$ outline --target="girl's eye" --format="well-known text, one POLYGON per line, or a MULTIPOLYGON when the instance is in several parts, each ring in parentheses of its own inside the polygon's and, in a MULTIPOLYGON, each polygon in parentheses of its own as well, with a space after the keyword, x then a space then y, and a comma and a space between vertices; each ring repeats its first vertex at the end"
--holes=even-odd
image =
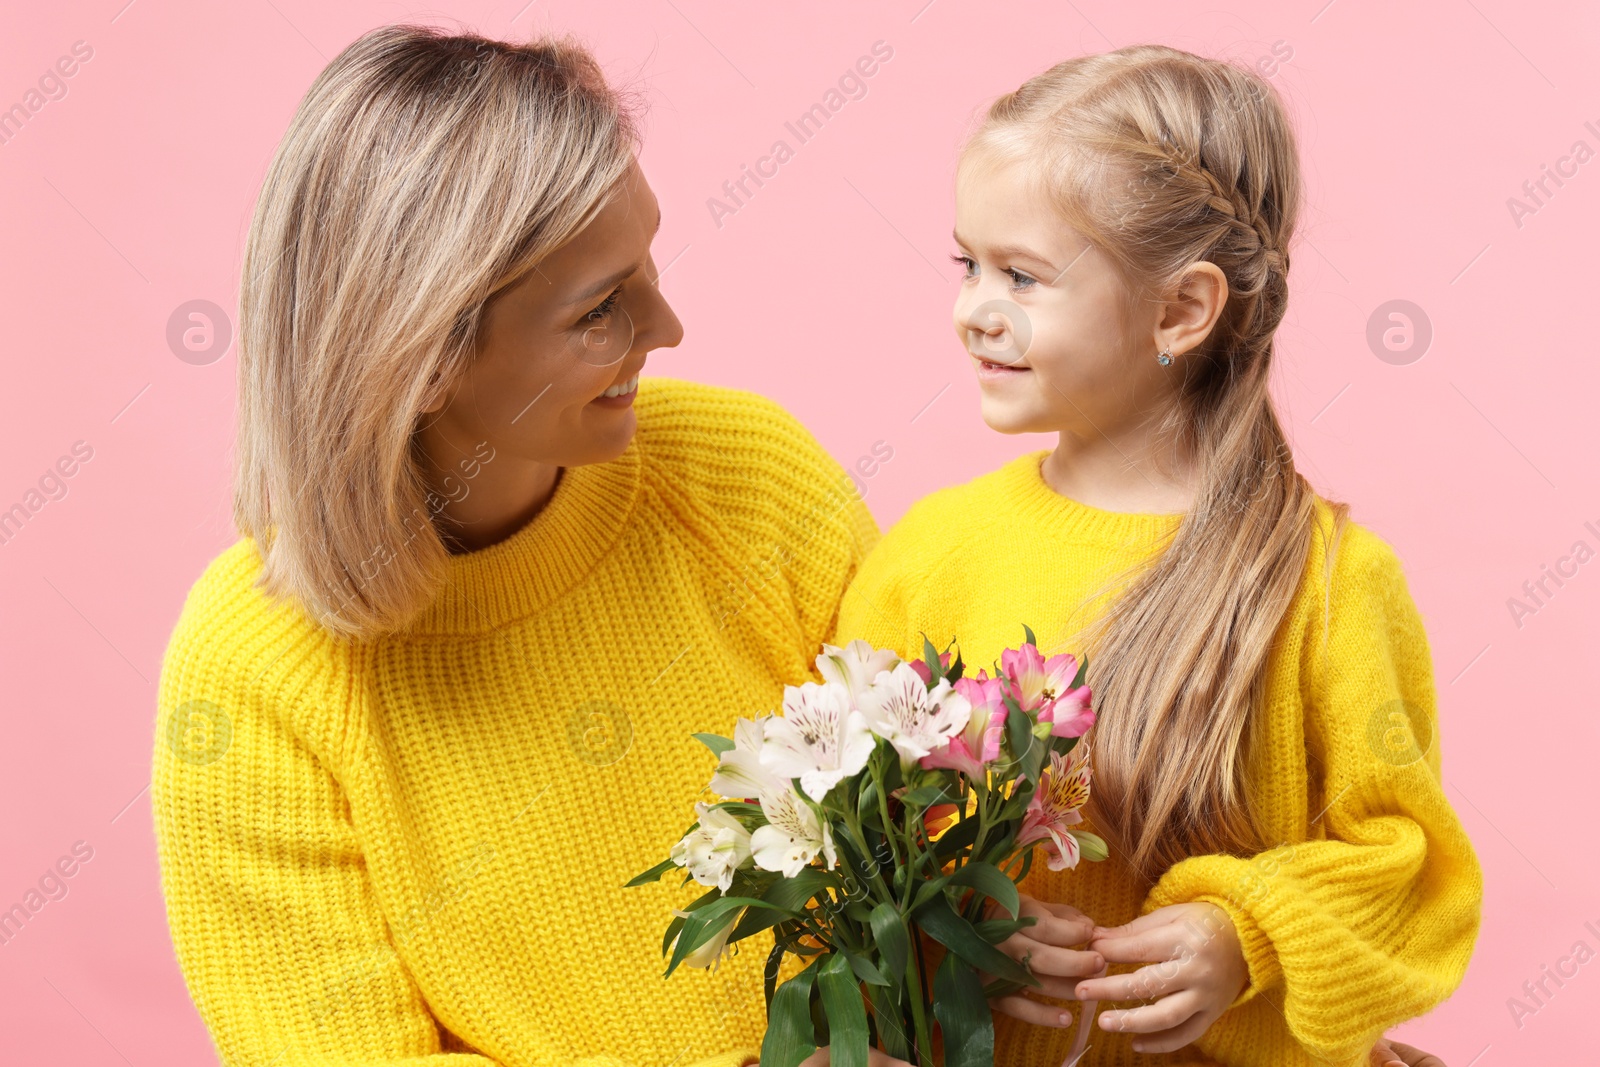
MULTIPOLYGON (((1004 268, 1005 272, 1012 280, 1011 290, 1019 292, 1025 290, 1035 283, 1035 279, 1013 268, 1004 268)), ((977 265, 971 257, 961 254, 952 254, 950 258, 958 264, 963 266, 966 280, 976 277, 977 265)))
POLYGON ((1012 268, 1006 268, 1006 273, 1012 278, 1013 282, 1012 287, 1013 291, 1022 291, 1034 284, 1034 279, 1012 268))
POLYGON ((605 320, 615 308, 620 296, 622 286, 619 285, 599 304, 584 316, 588 322, 599 322, 605 320))

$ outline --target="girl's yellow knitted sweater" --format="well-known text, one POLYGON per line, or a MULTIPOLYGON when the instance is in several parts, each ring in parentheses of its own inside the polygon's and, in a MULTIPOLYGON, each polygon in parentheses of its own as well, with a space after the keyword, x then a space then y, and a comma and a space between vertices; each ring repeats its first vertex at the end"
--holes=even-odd
POLYGON ((405 635, 344 643, 253 586, 262 560, 248 537, 217 556, 193 587, 170 639, 161 674, 152 795, 164 895, 175 953, 194 1001, 227 1067, 670 1067, 728 1067, 756 1060, 763 1028, 763 948, 754 939, 714 974, 689 968, 664 981, 660 940, 672 913, 704 890, 692 884, 623 889, 625 880, 659 861, 685 830, 715 762, 690 732, 731 734, 736 718, 776 710, 785 685, 808 680, 819 644, 832 638, 842 592, 879 532, 846 474, 790 414, 752 392, 652 377, 640 383, 636 436, 618 460, 565 470, 546 509, 504 542, 451 558, 448 585, 405 635))
MULTIPOLYGON (((1140 1055, 1131 1049, 1134 1034, 1093 1030, 1083 1065, 1224 1064, 1230 1067, 1365 1066, 1370 1045, 1386 1028, 1430 1010, 1455 990, 1464 976, 1479 927, 1482 879, 1476 855, 1443 791, 1430 654, 1423 626, 1392 548, 1353 522, 1339 538, 1330 587, 1323 585, 1332 510, 1318 499, 1319 526, 1296 598, 1276 638, 1261 714, 1269 716, 1269 741, 1253 764, 1274 847, 1253 857, 1197 855, 1172 866, 1146 894, 1117 855, 1056 873, 1037 862, 1021 888, 1037 898, 1072 904, 1103 926, 1117 926, 1164 905, 1205 900, 1226 909, 1237 928, 1249 970, 1249 985, 1201 1038, 1177 1053, 1140 1055)), ((923 497, 884 537, 844 596, 838 634, 920 658, 923 632, 941 648, 955 636, 970 670, 993 665, 1003 648, 1020 645, 1027 622, 1045 651, 1075 651, 1069 640, 1091 621, 1096 590, 1156 553, 1178 527, 1178 516, 1114 513, 1086 506, 1054 492, 1040 475, 1041 449, 980 477, 923 497)), ((1063 1062, 1076 1031, 1033 1026, 996 1015, 996 1063, 1002 1067, 1035 1067, 1063 1062)), ((1109 973, 1127 973, 1140 965, 1112 964, 1109 973)))

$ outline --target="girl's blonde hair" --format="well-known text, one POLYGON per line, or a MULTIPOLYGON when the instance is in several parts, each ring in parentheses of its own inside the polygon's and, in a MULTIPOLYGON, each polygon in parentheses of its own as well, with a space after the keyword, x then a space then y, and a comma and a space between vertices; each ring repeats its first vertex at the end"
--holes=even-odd
MULTIPOLYGON (((1088 677, 1098 706, 1089 817, 1140 878, 1152 883, 1167 867, 1192 854, 1254 854, 1267 846, 1245 768, 1262 717, 1256 714, 1274 640, 1309 560, 1316 493, 1295 467, 1268 392, 1274 334, 1287 309, 1289 253, 1301 197, 1296 143, 1286 114, 1273 88, 1250 70, 1163 46, 1141 45, 1062 62, 995 101, 963 151, 1032 164, 1062 219, 1108 258, 1126 286, 1128 322, 1141 301, 1160 301, 1192 263, 1213 262, 1228 280, 1225 310, 1204 343, 1173 366, 1183 376, 1178 403, 1158 428, 1159 436, 1196 460, 1197 492, 1171 543, 1116 596, 1091 630, 1088 677)), ((1345 505, 1335 503, 1334 541, 1345 520, 1345 505)))
POLYGON ((233 517, 239 530, 257 541, 265 563, 257 585, 295 600, 332 633, 364 636, 398 628, 428 604, 447 570, 448 550, 431 520, 444 501, 432 492, 414 443, 421 405, 469 365, 484 303, 589 224, 627 172, 639 143, 636 109, 606 83, 593 56, 572 40, 553 37, 516 45, 416 26, 385 26, 350 43, 320 74, 302 101, 269 167, 253 217, 244 259, 239 310, 239 414, 233 517))

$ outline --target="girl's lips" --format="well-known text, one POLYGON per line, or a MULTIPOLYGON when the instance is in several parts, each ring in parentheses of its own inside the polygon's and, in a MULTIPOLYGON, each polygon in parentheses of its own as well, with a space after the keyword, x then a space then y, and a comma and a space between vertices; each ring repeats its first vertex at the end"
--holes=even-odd
POLYGON ((990 362, 978 356, 972 356, 976 371, 980 378, 1005 378, 1028 372, 1031 368, 1021 364, 1012 365, 990 362))

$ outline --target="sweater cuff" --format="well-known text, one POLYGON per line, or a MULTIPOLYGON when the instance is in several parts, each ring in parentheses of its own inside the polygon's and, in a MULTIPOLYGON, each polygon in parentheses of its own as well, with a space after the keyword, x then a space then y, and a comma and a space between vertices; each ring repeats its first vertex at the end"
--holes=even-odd
POLYGON ((1283 974, 1279 958, 1271 940, 1246 906, 1252 887, 1259 879, 1247 861, 1223 854, 1187 858, 1170 868, 1150 891, 1141 909, 1141 914, 1147 914, 1161 907, 1188 902, 1209 902, 1224 910, 1233 923, 1248 970, 1248 982, 1225 1010, 1232 1010, 1282 982, 1283 974))

